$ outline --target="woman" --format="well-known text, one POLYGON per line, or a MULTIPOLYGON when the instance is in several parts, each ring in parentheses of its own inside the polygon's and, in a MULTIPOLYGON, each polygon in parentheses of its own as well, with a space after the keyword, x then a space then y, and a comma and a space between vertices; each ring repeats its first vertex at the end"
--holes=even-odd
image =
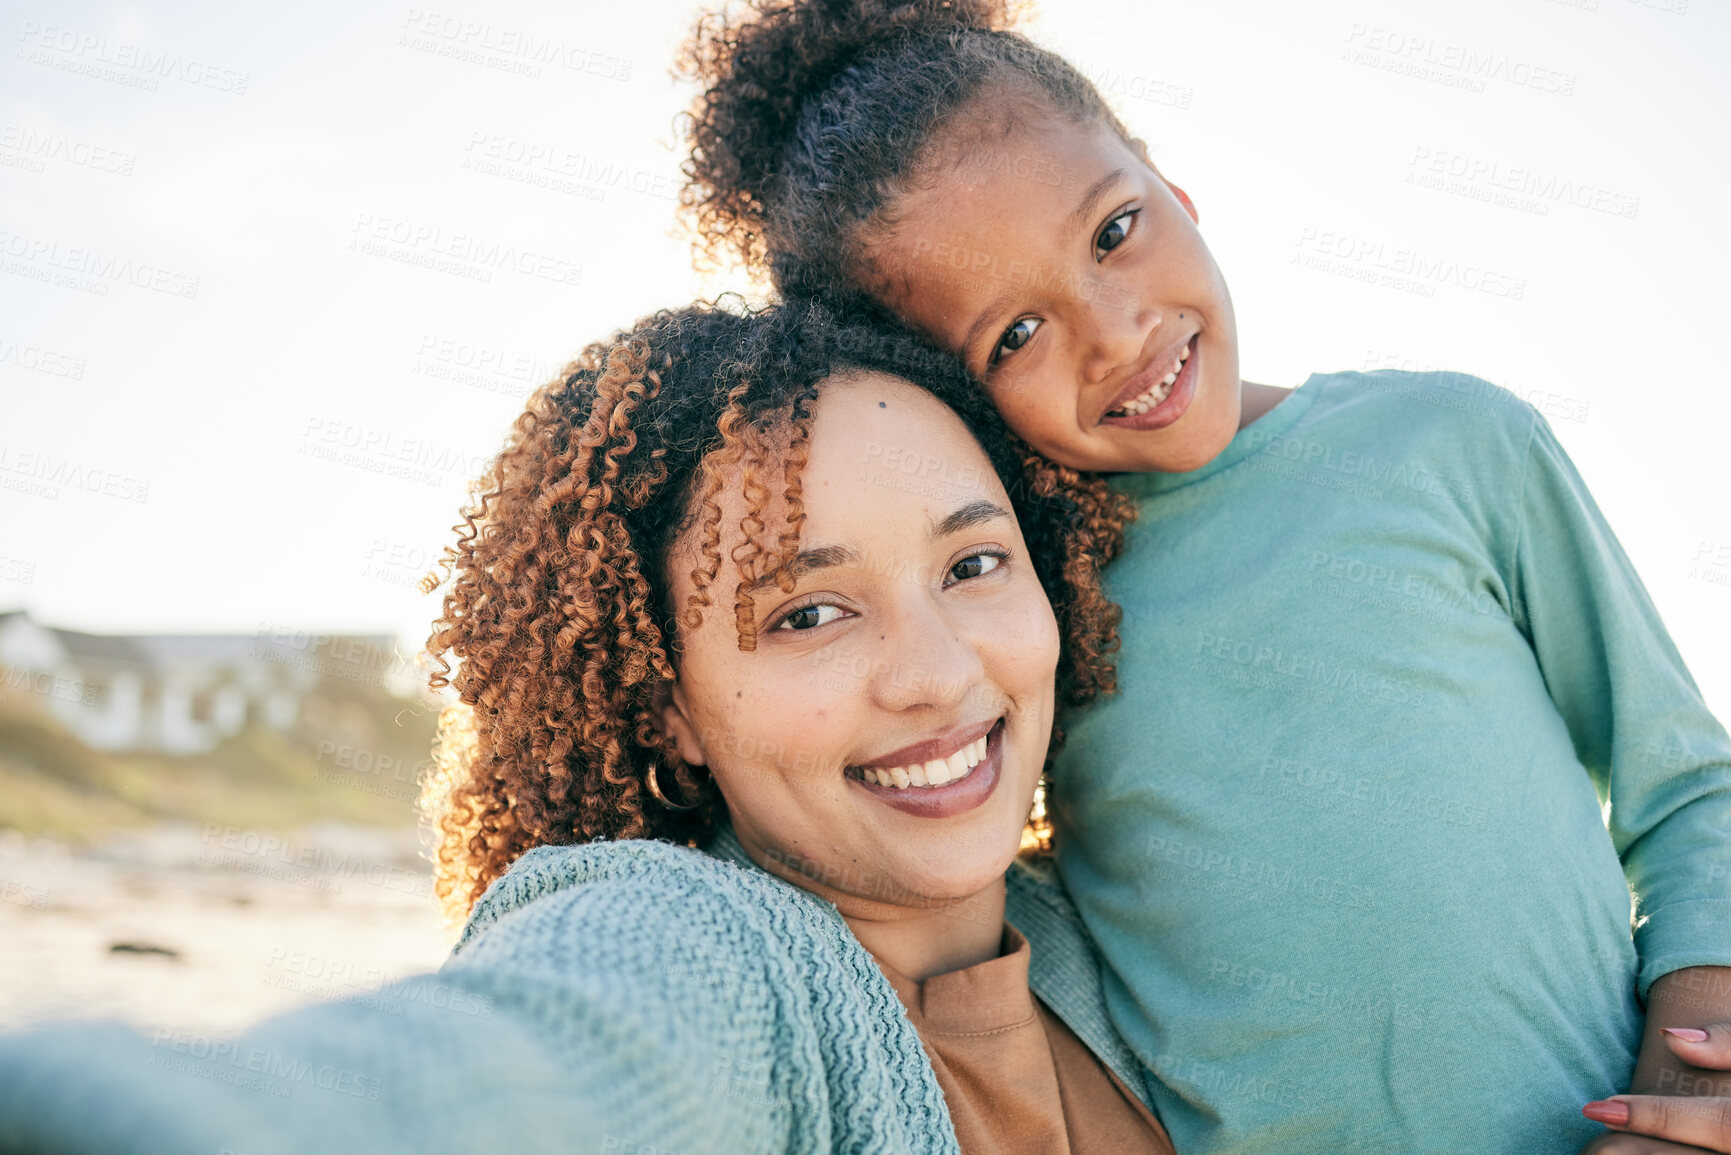
POLYGON ((450 728, 443 778, 432 785, 441 895, 470 917, 456 952, 436 980, 408 980, 382 999, 301 1010, 230 1041, 96 1029, 43 1032, 0 1042, 0 1142, 71 1150, 540 1149, 618 1151, 1169 1151, 1129 1056, 1106 1025, 1097 963, 1059 890, 1016 859, 1057 714, 1110 688, 1115 613, 1096 588, 1096 565, 1116 551, 1124 512, 1102 486, 1024 458, 955 363, 896 333, 789 306, 757 317, 706 309, 660 314, 585 356, 530 402, 468 516, 433 644, 473 723, 450 728))

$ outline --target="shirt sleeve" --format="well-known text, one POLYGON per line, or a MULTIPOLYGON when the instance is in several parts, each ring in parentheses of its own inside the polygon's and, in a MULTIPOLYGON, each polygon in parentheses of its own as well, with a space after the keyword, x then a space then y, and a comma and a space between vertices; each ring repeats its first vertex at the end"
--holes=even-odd
POLYGON ((411 1152, 470 1151, 563 1152, 575 1150, 632 1155, 780 1150, 765 1126, 767 1114, 737 1095, 715 1093, 717 1070, 730 1077, 725 1031, 690 1034, 669 1014, 662 966, 632 974, 559 964, 548 951, 519 949, 526 938, 543 947, 576 940, 582 925, 556 896, 501 922, 465 952, 493 957, 478 965, 459 958, 442 973, 407 979, 366 998, 302 1009, 267 1021, 235 1038, 168 1030, 141 1034, 115 1024, 65 1026, 0 1037, 0 1151, 248 1153, 325 1151, 411 1152))
POLYGON ((1608 829, 1637 900, 1634 940, 1640 957, 1639 992, 1643 1000, 1654 980, 1676 969, 1700 965, 1731 965, 1731 740, 1706 705, 1631 563, 1547 422, 1535 413, 1526 463, 1514 564, 1514 599, 1552 698, 1608 811, 1608 829))

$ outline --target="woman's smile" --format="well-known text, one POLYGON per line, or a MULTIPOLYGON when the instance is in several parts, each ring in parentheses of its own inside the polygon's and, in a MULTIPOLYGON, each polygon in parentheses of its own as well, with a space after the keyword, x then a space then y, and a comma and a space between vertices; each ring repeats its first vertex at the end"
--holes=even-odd
POLYGON ((907 748, 870 765, 848 767, 849 780, 886 804, 916 816, 938 818, 958 814, 979 806, 991 795, 998 782, 1002 759, 1004 727, 1002 717, 966 729, 978 735, 956 744, 953 738, 924 742, 919 747, 951 748, 947 756, 935 751, 925 762, 906 755, 924 755, 924 749, 907 748))

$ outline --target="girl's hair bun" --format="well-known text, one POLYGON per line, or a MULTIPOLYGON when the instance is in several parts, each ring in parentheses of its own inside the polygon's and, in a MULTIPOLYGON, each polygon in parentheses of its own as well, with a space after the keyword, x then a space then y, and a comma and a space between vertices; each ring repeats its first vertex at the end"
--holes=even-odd
POLYGON ((703 88, 690 110, 690 153, 683 167, 687 182, 680 200, 704 254, 728 251, 755 266, 764 259, 764 215, 783 156, 794 137, 804 108, 859 59, 920 36, 1007 30, 1025 7, 1020 0, 739 0, 702 15, 681 51, 677 72, 703 88))

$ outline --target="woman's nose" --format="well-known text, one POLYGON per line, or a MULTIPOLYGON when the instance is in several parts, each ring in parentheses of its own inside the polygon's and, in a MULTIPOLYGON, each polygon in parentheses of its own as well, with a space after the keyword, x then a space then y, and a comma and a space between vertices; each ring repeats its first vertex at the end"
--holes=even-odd
POLYGON ((929 707, 947 711, 984 689, 985 667, 979 648, 960 625, 925 597, 898 613, 885 634, 873 667, 871 694, 879 707, 898 712, 929 707))

